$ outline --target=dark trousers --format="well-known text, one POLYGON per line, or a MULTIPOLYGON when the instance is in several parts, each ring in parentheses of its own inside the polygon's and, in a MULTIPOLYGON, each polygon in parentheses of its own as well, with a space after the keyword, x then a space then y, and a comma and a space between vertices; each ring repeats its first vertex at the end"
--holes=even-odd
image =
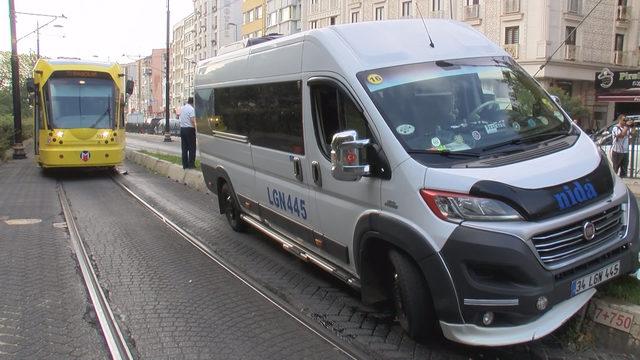
POLYGON ((196 137, 195 128, 191 127, 181 127, 180 130, 181 141, 182 155, 182 162, 183 168, 195 168, 196 144, 196 137))
POLYGON ((612 159, 613 169, 617 175, 619 172, 620 177, 627 177, 627 171, 629 159, 629 153, 619 153, 612 150, 612 159))

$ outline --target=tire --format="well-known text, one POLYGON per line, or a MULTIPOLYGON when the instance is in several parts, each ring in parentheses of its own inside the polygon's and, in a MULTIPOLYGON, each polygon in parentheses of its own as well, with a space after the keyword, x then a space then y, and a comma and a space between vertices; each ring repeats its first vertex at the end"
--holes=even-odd
POLYGON ((438 334, 439 328, 437 327, 436 318, 432 297, 427 284, 416 264, 409 256, 396 250, 390 250, 389 256, 392 266, 391 289, 393 303, 397 320, 405 332, 413 339, 422 342, 438 334))
POLYGON ((225 182, 222 186, 219 194, 221 201, 222 209, 226 217, 229 224, 234 231, 239 232, 245 232, 247 228, 247 224, 240 218, 241 211, 235 195, 228 184, 225 182))

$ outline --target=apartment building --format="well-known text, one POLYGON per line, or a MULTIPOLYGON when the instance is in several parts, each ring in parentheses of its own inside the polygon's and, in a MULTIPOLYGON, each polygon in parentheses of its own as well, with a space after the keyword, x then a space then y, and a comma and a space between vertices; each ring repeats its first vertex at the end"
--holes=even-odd
POLYGON ((243 39, 263 36, 265 33, 265 0, 242 0, 242 14, 243 18, 241 31, 243 39))
POLYGON ((418 17, 456 19, 467 23, 504 48, 531 74, 545 87, 557 86, 574 96, 581 98, 592 114, 591 119, 581 119, 586 128, 601 127, 610 122, 619 112, 640 114, 640 102, 604 101, 596 95, 595 86, 596 74, 606 68, 611 71, 632 70, 638 68, 640 36, 640 0, 576 0, 303 0, 302 29, 306 30, 335 24, 418 17))
POLYGON ((265 34, 276 34, 289 35, 295 33, 300 32, 302 27, 301 19, 302 13, 301 0, 266 0, 266 9, 265 34))

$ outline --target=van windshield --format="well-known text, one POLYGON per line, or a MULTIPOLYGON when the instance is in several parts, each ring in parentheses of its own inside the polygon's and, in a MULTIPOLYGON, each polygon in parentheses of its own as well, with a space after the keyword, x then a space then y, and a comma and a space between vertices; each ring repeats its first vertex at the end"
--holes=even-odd
POLYGON ((391 129, 409 153, 475 155, 480 156, 506 151, 511 152, 530 147, 534 143, 568 135, 572 128, 570 120, 565 117, 557 105, 535 81, 510 59, 499 57, 440 61, 405 65, 359 72, 358 78, 391 129))

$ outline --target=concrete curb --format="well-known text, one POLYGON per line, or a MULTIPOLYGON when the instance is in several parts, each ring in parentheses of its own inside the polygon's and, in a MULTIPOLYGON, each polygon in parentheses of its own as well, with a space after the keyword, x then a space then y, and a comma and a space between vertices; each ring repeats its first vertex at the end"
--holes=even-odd
POLYGON ((584 331, 586 331, 597 345, 619 352, 631 354, 640 354, 640 306, 626 303, 618 300, 605 298, 601 299, 596 298, 591 300, 588 305, 587 314, 587 320, 584 331))
POLYGON ((184 184, 190 188, 207 193, 209 192, 205 184, 202 173, 198 170, 190 169, 185 170, 181 166, 132 150, 126 148, 125 153, 127 159, 148 169, 154 172, 167 177, 177 182, 184 184))

